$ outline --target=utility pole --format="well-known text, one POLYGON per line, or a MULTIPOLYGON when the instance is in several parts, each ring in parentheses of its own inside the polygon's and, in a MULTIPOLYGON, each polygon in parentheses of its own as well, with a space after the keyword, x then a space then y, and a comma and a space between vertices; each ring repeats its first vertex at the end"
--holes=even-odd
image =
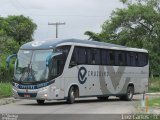
POLYGON ((58 38, 58 26, 61 25, 65 25, 66 23, 65 22, 61 23, 60 22, 57 22, 53 23, 48 23, 48 25, 55 25, 56 27, 56 38, 58 38))

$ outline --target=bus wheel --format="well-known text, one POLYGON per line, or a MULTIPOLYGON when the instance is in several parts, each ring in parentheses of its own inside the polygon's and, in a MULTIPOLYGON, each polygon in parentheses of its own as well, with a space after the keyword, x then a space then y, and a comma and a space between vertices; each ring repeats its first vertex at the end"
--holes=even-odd
POLYGON ((125 100, 130 101, 132 100, 134 93, 134 86, 128 86, 126 95, 125 96, 125 100))
POLYGON ((45 100, 37 100, 37 103, 41 105, 44 104, 45 100))
POLYGON ((68 104, 73 104, 75 101, 75 91, 73 86, 72 86, 69 91, 67 101, 68 104))
POLYGON ((107 97, 97 97, 97 99, 103 101, 108 100, 109 96, 105 96, 107 97))

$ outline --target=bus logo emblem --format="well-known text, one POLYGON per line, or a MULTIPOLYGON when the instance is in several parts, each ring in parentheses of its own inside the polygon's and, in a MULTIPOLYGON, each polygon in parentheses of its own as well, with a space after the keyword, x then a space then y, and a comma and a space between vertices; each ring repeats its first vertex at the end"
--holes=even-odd
POLYGON ((85 67, 81 67, 78 72, 78 81, 82 84, 84 84, 86 82, 87 78, 86 76, 87 72, 86 68, 85 67))

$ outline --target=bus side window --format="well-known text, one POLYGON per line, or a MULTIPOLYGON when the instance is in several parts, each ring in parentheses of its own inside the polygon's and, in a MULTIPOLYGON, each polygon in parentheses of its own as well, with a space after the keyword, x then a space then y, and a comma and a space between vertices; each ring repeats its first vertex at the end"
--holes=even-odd
POLYGON ((51 79, 52 79, 62 74, 64 67, 65 62, 64 57, 66 56, 62 55, 58 55, 60 56, 55 56, 52 60, 52 66, 50 68, 50 75, 51 79))
POLYGON ((102 65, 107 65, 108 61, 108 54, 107 50, 103 49, 102 49, 101 53, 102 65))
POLYGON ((147 59, 147 54, 143 53, 138 53, 138 65, 139 67, 143 67, 143 66, 147 65, 147 64, 148 60, 147 62, 148 57, 147 59))
POLYGON ((101 63, 100 49, 91 48, 87 48, 87 64, 100 65, 101 63))
POLYGON ((117 50, 116 55, 116 65, 120 66, 124 66, 125 64, 125 52, 120 51, 119 53, 117 50))
POLYGON ((130 54, 130 61, 131 65, 130 63, 131 66, 136 66, 136 54, 132 52, 130 54))
POLYGON ((72 67, 77 65, 78 61, 78 47, 75 47, 73 51, 70 63, 69 67, 72 67))
POLYGON ((143 63, 143 67, 144 66, 148 64, 148 54, 144 53, 143 54, 142 59, 143 63))
POLYGON ((86 48, 82 47, 79 47, 78 50, 78 65, 81 64, 86 64, 86 48))
POLYGON ((109 51, 109 65, 113 65, 114 67, 115 63, 115 52, 113 51, 109 51))
POLYGON ((95 49, 94 57, 95 59, 95 63, 96 65, 100 65, 101 63, 101 62, 100 49, 95 49))
POLYGON ((143 54, 142 53, 138 53, 138 66, 141 67, 143 66, 143 54))
POLYGON ((92 62, 92 53, 91 48, 87 48, 87 64, 91 64, 92 62))
POLYGON ((127 59, 127 66, 131 66, 131 61, 130 58, 131 60, 130 53, 131 52, 128 52, 126 53, 127 59))

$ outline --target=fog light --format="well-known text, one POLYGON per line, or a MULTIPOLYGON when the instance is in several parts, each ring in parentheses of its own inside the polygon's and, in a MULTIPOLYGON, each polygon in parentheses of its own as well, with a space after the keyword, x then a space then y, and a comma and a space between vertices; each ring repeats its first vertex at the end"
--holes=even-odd
POLYGON ((47 97, 47 94, 44 94, 44 97, 47 97))

